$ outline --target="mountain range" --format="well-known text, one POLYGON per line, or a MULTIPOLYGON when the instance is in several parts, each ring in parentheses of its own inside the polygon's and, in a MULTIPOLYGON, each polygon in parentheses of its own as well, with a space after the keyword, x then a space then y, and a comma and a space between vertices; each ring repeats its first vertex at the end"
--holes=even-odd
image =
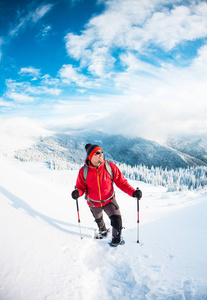
POLYGON ((204 138, 199 140, 187 138, 169 138, 166 146, 158 144, 157 142, 152 141, 141 138, 130 138, 120 135, 112 135, 96 131, 92 133, 91 131, 73 131, 75 132, 60 134, 62 133, 55 133, 48 136, 42 137, 37 140, 36 144, 29 148, 18 150, 14 153, 16 158, 25 161, 33 161, 33 160, 45 162, 51 167, 54 163, 61 169, 68 168, 68 164, 73 164, 82 165, 86 157, 85 144, 89 143, 98 145, 103 148, 105 158, 114 162, 125 163, 133 166, 141 164, 151 167, 151 166, 171 169, 180 168, 185 168, 189 166, 196 166, 207 165, 207 139, 204 138))

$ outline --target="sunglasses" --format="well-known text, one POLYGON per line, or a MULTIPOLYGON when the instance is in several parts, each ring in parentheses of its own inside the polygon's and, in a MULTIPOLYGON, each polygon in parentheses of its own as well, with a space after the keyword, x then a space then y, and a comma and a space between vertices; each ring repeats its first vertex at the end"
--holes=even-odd
POLYGON ((93 154, 97 155, 103 154, 103 151, 98 151, 93 154))

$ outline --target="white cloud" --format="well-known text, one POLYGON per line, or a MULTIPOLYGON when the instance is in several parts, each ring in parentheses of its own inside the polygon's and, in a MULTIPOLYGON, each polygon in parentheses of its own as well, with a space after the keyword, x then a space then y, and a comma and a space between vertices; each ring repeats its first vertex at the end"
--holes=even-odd
POLYGON ((18 74, 23 75, 28 75, 32 76, 37 77, 40 75, 40 69, 38 69, 31 67, 24 67, 23 69, 22 67, 18 74))
POLYGON ((11 107, 12 105, 10 102, 6 101, 2 98, 0 96, 0 107, 11 107))
POLYGON ((34 101, 35 99, 36 98, 27 95, 23 93, 12 92, 8 92, 10 93, 7 93, 7 97, 11 99, 16 102, 21 103, 30 103, 34 101))
MULTIPOLYGON (((179 1, 150 1, 128 0, 116 1, 108 1, 105 12, 91 19, 81 34, 77 35, 71 33, 66 36, 66 45, 69 55, 80 61, 80 66, 87 67, 90 73, 103 79, 109 77, 114 83, 117 90, 122 92, 122 96, 110 96, 110 101, 106 95, 105 102, 116 104, 116 108, 112 110, 109 118, 103 121, 103 126, 108 129, 112 128, 118 131, 133 135, 138 135, 151 138, 157 136, 160 140, 168 133, 189 131, 190 133, 203 132, 207 122, 205 114, 207 110, 206 98, 207 90, 206 86, 207 72, 207 46, 202 47, 198 52, 198 57, 193 60, 189 66, 178 67, 174 62, 168 63, 161 57, 157 56, 156 66, 149 62, 145 62, 140 59, 140 54, 150 57, 156 47, 163 50, 163 54, 186 41, 193 41, 207 37, 207 3, 200 1, 185 2, 179 1), (123 68, 118 72, 113 68, 118 60, 123 68)), ((101 108, 104 99, 100 99, 99 104, 101 108)))
POLYGON ((73 66, 69 64, 67 65, 63 65, 63 66, 59 71, 59 75, 63 83, 68 84, 75 83, 76 85, 81 87, 84 86, 84 87, 88 84, 87 77, 80 73, 78 69, 73 67, 73 66))
POLYGON ((105 47, 100 47, 102 48, 97 47, 97 49, 95 49, 90 58, 91 61, 89 66, 88 69, 94 76, 97 76, 102 78, 106 77, 104 78, 110 77, 110 73, 113 68, 114 62, 115 64, 115 60, 110 54, 109 56, 108 49, 105 47))
POLYGON ((6 81, 7 90, 6 95, 6 97, 12 99, 17 102, 25 103, 29 103, 39 99, 37 96, 58 96, 61 94, 62 90, 54 86, 55 87, 47 87, 44 83, 44 85, 39 84, 33 85, 29 82, 27 81, 19 82, 10 79, 6 81))
POLYGON ((189 7, 185 6, 179 6, 170 11, 155 12, 152 17, 148 20, 143 28, 143 34, 144 42, 152 42, 158 45, 166 50, 169 50, 173 48, 182 41, 192 41, 196 39, 202 38, 207 36, 207 21, 206 17, 207 11, 207 4, 202 2, 196 5, 193 5, 189 7))
POLYGON ((94 34, 93 30, 87 30, 86 32, 81 34, 82 35, 75 35, 72 33, 67 34, 65 38, 66 42, 66 46, 68 53, 76 59, 81 59, 85 53, 89 53, 88 54, 92 51, 90 50, 89 49, 89 45, 90 46, 94 38, 93 39, 94 34))
POLYGON ((22 17, 21 15, 21 13, 16 25, 14 25, 12 29, 9 32, 9 36, 12 37, 18 35, 19 31, 23 29, 29 23, 36 23, 46 14, 51 10, 54 5, 55 4, 41 4, 41 5, 36 8, 36 9, 28 11, 27 14, 22 17))
POLYGON ((194 59, 190 68, 192 72, 196 72, 197 76, 200 80, 206 80, 207 74, 207 45, 205 45, 199 49, 198 52, 198 57, 194 59))
POLYGON ((54 5, 55 4, 44 4, 40 5, 39 7, 37 7, 35 11, 31 13, 31 18, 34 23, 38 22, 41 18, 51 10, 54 5))
POLYGON ((47 36, 52 29, 53 28, 49 25, 48 25, 44 27, 41 32, 41 36, 43 37, 47 36))
POLYGON ((162 0, 158 1, 120 0, 107 1, 107 7, 104 13, 91 19, 86 26, 80 35, 70 33, 66 35, 66 47, 69 55, 80 61, 82 67, 88 67, 88 69, 93 75, 103 77, 113 70, 114 65, 118 58, 113 56, 115 50, 117 54, 123 51, 130 51, 137 52, 137 54, 149 52, 150 43, 166 50, 170 50, 183 41, 192 41, 207 36, 207 21, 206 17, 207 11, 207 3, 203 2, 193 2, 188 6, 180 5, 181 1, 168 1, 168 3, 162 0), (171 8, 166 6, 172 4, 171 8))
MULTIPOLYGON (((81 114, 73 114, 75 115, 70 114, 66 117, 65 117, 50 119, 46 122, 48 123, 50 129, 55 130, 64 131, 66 132, 72 130, 79 130, 84 129, 87 127, 89 129, 91 128, 91 124, 100 122, 106 114, 102 113, 89 113, 91 112, 85 113, 84 112, 81 114)), ((56 106, 55 115, 57 116, 59 112, 59 110, 56 106)), ((60 106, 60 110, 62 111, 62 109, 60 106)), ((96 130, 98 130, 98 127, 96 127, 96 130)))
POLYGON ((61 91, 61 89, 55 88, 49 88, 45 86, 29 86, 25 89, 25 93, 26 92, 33 95, 44 95, 42 94, 51 95, 56 95, 56 96, 60 95, 61 91))
POLYGON ((59 72, 61 78, 62 78, 66 80, 70 83, 71 82, 76 82, 80 80, 83 80, 83 75, 79 74, 78 73, 77 69, 76 69, 71 65, 63 65, 63 66, 59 72))
MULTIPOLYGON (((1 62, 2 52, 2 45, 10 42, 12 38, 17 36, 21 30, 23 30, 30 24, 34 25, 35 24, 42 18, 53 8, 54 4, 41 4, 35 9, 29 9, 25 15, 25 11, 27 10, 27 8, 21 12, 17 12, 18 17, 16 22, 12 24, 11 25, 7 35, 5 35, 4 39, 0 37, 0 60, 1 62)), ((46 30, 48 33, 50 30, 49 26, 47 26, 44 33, 46 34, 46 30)), ((32 2, 32 6, 35 5, 35 2, 32 2)))
MULTIPOLYGON (((162 142, 168 134, 179 133, 186 134, 207 133, 207 123, 206 118, 207 104, 206 100, 207 88, 206 84, 207 74, 207 44, 199 50, 198 55, 192 62, 190 66, 184 68, 176 66, 172 64, 164 64, 160 67, 153 66, 149 63, 138 60, 135 55, 130 53, 122 55, 121 59, 126 68, 125 72, 117 73, 115 77, 115 85, 122 91, 122 95, 103 95, 100 97, 96 95, 89 97, 89 102, 74 101, 73 103, 65 101, 58 104, 55 109, 60 114, 74 116, 77 120, 85 113, 97 113, 101 112, 104 114, 98 119, 94 119, 87 123, 87 128, 104 128, 105 131, 116 133, 122 133, 131 136, 140 136, 162 142)), ((82 121, 79 127, 84 127, 82 121)))
POLYGON ((11 37, 16 36, 22 27, 26 24, 27 20, 26 19, 23 19, 19 20, 18 24, 13 27, 15 28, 12 28, 9 32, 9 36, 11 37))
MULTIPOLYGON (((157 139, 162 140, 168 134, 179 133, 186 134, 207 133, 207 123, 206 118, 207 104, 206 100, 207 88, 206 84, 207 74, 206 68, 207 46, 204 46, 200 51, 198 56, 189 67, 185 68, 176 67, 172 65, 165 65, 161 68, 154 68, 153 73, 157 76, 151 77, 135 74, 129 69, 128 74, 122 74, 116 78, 118 84, 127 90, 127 96, 122 99, 123 105, 117 107, 117 110, 113 116, 114 120, 118 121, 117 128, 121 127, 124 133, 135 135, 139 135, 153 139, 157 139), (119 121, 122 120, 122 127, 119 121)), ((111 122, 109 117, 107 123, 110 127, 111 122)))
POLYGON ((13 92, 17 90, 24 90, 26 87, 27 89, 27 87, 29 83, 27 82, 17 82, 16 80, 8 79, 7 78, 6 83, 7 89, 13 92))
POLYGON ((60 79, 58 78, 53 78, 48 74, 42 76, 42 81, 43 85, 52 85, 56 86, 60 84, 60 79))

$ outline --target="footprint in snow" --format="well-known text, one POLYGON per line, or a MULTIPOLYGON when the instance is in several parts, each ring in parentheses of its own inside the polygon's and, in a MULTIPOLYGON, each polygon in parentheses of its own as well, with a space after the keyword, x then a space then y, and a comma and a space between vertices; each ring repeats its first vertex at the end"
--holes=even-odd
POLYGON ((151 266, 153 270, 153 271, 157 272, 161 272, 162 268, 161 266, 157 265, 153 265, 151 266))

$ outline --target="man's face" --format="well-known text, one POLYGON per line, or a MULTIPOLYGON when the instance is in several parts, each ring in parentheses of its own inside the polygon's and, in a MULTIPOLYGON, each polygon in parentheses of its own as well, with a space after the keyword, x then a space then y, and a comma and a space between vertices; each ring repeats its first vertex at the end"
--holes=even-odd
POLYGON ((98 151, 97 152, 93 154, 91 161, 92 165, 96 167, 99 167, 103 162, 103 152, 100 150, 98 151))

